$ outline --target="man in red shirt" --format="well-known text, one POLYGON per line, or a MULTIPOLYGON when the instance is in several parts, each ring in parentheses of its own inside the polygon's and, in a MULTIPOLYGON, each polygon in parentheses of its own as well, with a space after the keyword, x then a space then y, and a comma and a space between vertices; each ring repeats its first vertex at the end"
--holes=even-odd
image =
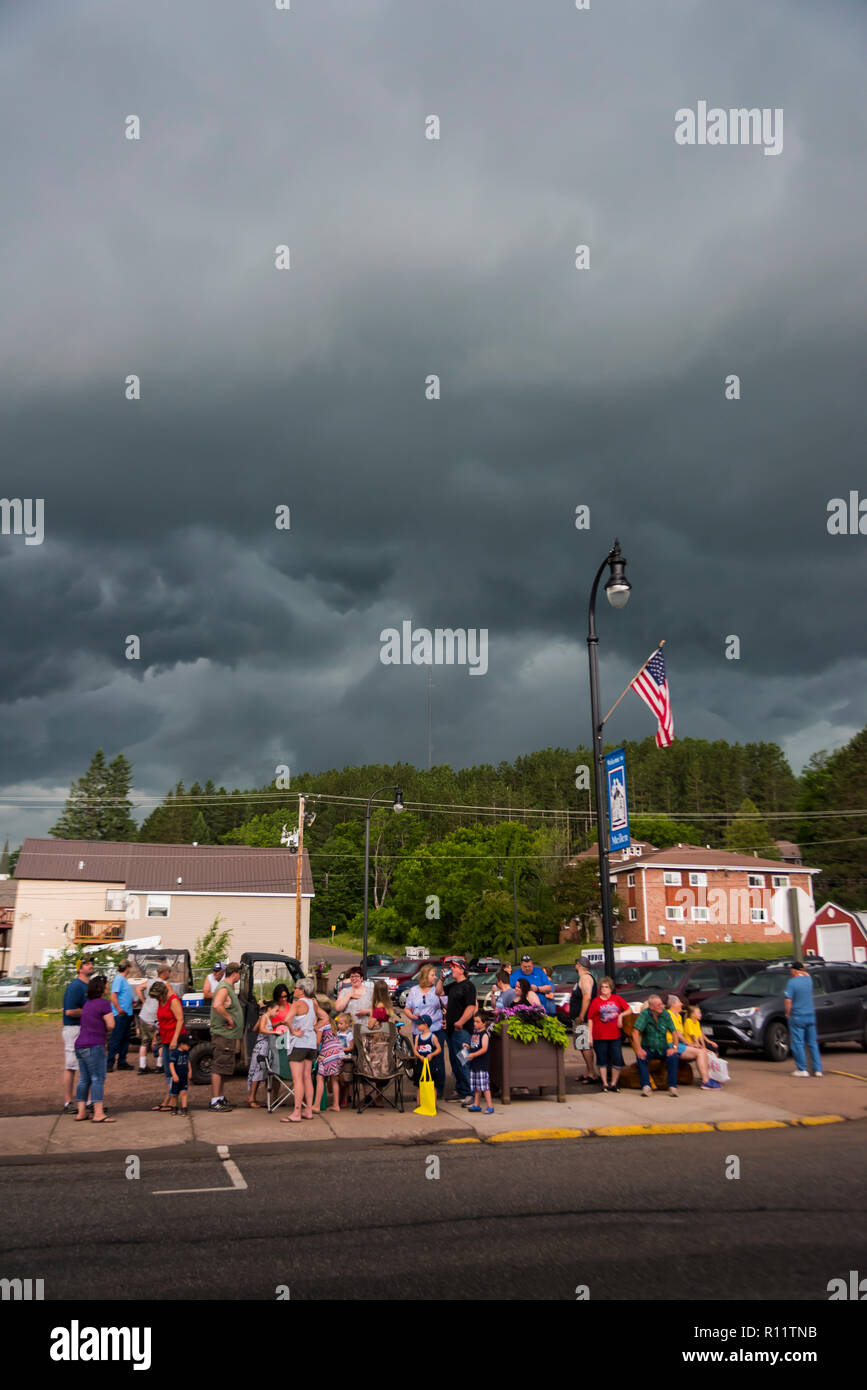
POLYGON ((599 982, 599 993, 591 1002, 587 1011, 587 1018, 591 1026, 593 1043, 601 1079, 603 1092, 619 1092, 619 1076, 623 1065, 621 1035, 623 1019, 630 1011, 630 1005, 620 996, 614 993, 614 981, 606 976, 599 982), (606 1082, 606 1074, 610 1075, 610 1081, 606 1082))

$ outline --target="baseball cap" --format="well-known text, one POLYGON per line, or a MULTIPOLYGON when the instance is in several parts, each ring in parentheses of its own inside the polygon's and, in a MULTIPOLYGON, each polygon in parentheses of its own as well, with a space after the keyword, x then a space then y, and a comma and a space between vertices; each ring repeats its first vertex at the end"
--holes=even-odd
POLYGON ((419 1016, 419 1022, 429 1027, 432 1026, 432 1018, 426 1014, 419 1016))
POLYGON ((532 957, 531 955, 524 953, 521 958, 522 962, 527 961, 531 961, 532 957))
POLYGON ((214 964, 213 969, 216 970, 225 970, 227 962, 219 961, 214 964))

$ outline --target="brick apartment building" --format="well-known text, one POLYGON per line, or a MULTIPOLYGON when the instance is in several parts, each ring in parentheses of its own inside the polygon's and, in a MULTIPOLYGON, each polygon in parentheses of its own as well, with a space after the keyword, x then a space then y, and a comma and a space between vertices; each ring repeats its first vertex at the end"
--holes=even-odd
POLYGON ((802 905, 802 932, 816 913, 811 880, 820 870, 793 863, 761 859, 748 854, 724 852, 686 844, 658 851, 634 844, 621 853, 612 854, 609 863, 612 881, 621 905, 621 916, 616 928, 616 939, 626 943, 674 942, 677 937, 686 945, 703 942, 755 942, 791 939, 785 907, 786 890, 791 886, 801 888, 810 902, 802 905))

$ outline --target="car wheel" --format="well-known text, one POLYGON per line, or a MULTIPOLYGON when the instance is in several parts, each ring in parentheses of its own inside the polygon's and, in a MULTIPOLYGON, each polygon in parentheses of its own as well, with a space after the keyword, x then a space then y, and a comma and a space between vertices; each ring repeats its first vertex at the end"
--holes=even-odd
POLYGON ((203 1042, 195 1046, 190 1052, 190 1076, 195 1085, 209 1085, 212 1071, 213 1044, 209 1042, 203 1042))
POLYGON ((783 1063, 789 1055, 789 1032, 785 1024, 779 1021, 775 1021, 768 1025, 765 1031, 763 1042, 764 1053, 769 1060, 776 1063, 783 1063))

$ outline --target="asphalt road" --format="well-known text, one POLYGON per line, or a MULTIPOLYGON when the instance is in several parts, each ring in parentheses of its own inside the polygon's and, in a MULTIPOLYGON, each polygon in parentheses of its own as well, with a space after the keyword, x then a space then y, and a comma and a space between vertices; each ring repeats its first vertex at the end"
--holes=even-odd
POLYGON ((246 1189, 231 1189, 229 1173, 213 1152, 144 1154, 139 1179, 126 1179, 124 1154, 0 1165, 3 1230, 2 1277, 44 1278, 46 1299, 275 1299, 278 1286, 289 1286, 291 1299, 575 1299, 576 1286, 587 1285, 591 1299, 827 1300, 827 1281, 867 1267, 864 1148, 867 1125, 852 1123, 802 1130, 608 1140, 602 1139, 429 1147, 308 1144, 301 1150, 251 1148, 231 1154, 246 1189), (740 1179, 725 1177, 732 1155, 740 1160, 740 1179), (161 1189, 184 1189, 184 1195, 153 1195, 161 1189))

